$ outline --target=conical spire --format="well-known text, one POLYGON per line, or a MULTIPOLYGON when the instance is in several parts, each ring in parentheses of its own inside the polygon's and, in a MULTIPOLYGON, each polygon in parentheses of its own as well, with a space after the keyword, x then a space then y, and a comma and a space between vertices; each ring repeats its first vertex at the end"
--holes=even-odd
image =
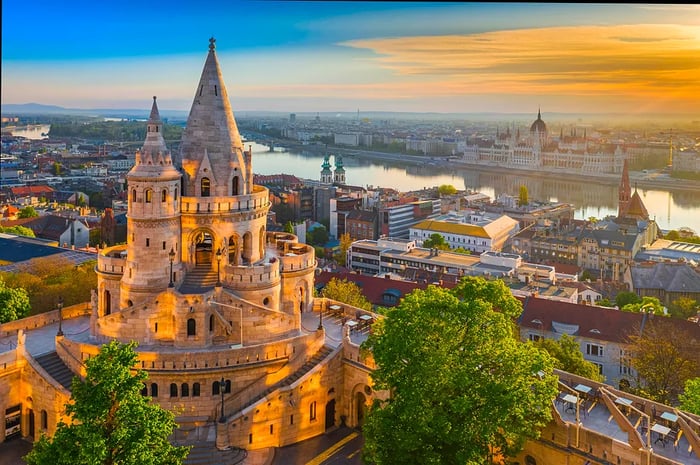
POLYGON ((167 151, 167 147, 163 135, 163 124, 160 118, 156 100, 158 98, 154 95, 152 107, 147 126, 146 138, 142 150, 142 156, 145 163, 149 157, 155 163, 159 153, 164 155, 167 151))
POLYGON ((132 180, 145 177, 151 178, 158 177, 162 180, 179 178, 180 174, 173 166, 171 156, 167 148, 163 135, 163 124, 160 118, 155 96, 154 95, 152 107, 147 125, 147 130, 145 140, 141 149, 136 151, 135 160, 135 164, 126 177, 132 180))
POLYGON ((628 162, 626 158, 623 163, 623 169, 620 183, 619 187, 618 198, 618 217, 624 216, 626 212, 630 202, 631 194, 631 188, 629 179, 628 162))
MULTIPOLYGON (((247 170, 244 162, 242 141, 234 117, 215 50, 215 38, 210 38, 209 43, 209 50, 182 138, 179 161, 185 172, 185 195, 195 195, 197 191, 196 187, 201 181, 200 167, 206 148, 213 172, 216 173, 216 183, 211 185, 211 196, 224 196, 231 195, 230 185, 234 182, 233 178, 238 177, 238 186, 248 186, 246 176, 247 170)), ((240 195, 248 192, 239 192, 240 195)))

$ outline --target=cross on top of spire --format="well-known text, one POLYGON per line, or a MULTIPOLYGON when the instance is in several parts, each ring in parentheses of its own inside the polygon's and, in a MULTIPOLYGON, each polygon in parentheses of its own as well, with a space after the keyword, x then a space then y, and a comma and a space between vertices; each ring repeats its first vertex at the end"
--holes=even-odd
POLYGON ((214 52, 215 46, 216 39, 212 36, 209 40, 209 50, 214 52))

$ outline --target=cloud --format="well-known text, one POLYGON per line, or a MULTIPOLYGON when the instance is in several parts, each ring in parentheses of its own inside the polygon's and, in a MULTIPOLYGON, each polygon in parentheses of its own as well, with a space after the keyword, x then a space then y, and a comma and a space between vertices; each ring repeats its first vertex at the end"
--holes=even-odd
POLYGON ((593 26, 559 27, 500 31, 466 35, 420 36, 348 41, 342 45, 373 51, 374 55, 371 59, 378 65, 391 71, 404 92, 413 83, 416 96, 461 95, 489 94, 532 95, 547 94, 581 96, 605 96, 611 105, 621 104, 628 105, 636 99, 656 99, 660 102, 688 110, 700 106, 700 92, 697 85, 700 80, 700 27, 673 25, 623 25, 619 26, 593 26))

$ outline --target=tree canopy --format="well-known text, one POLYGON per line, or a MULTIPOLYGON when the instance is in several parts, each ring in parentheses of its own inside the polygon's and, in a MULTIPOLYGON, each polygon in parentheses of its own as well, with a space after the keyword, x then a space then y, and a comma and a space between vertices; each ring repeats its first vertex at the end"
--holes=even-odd
POLYGON ((525 185, 521 185, 519 189, 518 206, 527 206, 529 203, 529 196, 527 187, 525 185))
POLYGON ((695 414, 700 416, 700 376, 686 381, 684 391, 679 397, 681 409, 695 414))
POLYGON ((387 401, 375 401, 367 416, 363 429, 365 437, 364 460, 377 465, 400 463, 453 464, 484 463, 493 452, 511 456, 521 449, 526 439, 537 437, 541 428, 551 419, 551 403, 557 392, 557 378, 552 374, 553 360, 547 353, 516 338, 513 319, 522 312, 522 306, 501 281, 467 277, 452 290, 434 286, 412 292, 395 308, 388 310, 386 318, 375 323, 371 334, 363 347, 372 351, 377 367, 372 374, 375 389, 390 391, 387 401))
POLYGON ((29 205, 30 206, 23 207, 18 213, 17 217, 21 219, 28 218, 38 217, 40 215, 36 211, 33 206, 29 205))
POLYGON ((349 233, 345 233, 340 236, 339 241, 339 250, 335 257, 337 263, 342 266, 346 266, 347 257, 347 253, 350 248, 352 244, 353 240, 349 233))
POLYGON ((662 316, 665 315, 664 307, 661 303, 658 298, 645 296, 640 300, 636 302, 627 304, 621 307, 622 311, 630 312, 634 312, 638 313, 643 311, 644 312, 651 313, 662 316))
POLYGON ((28 294, 24 289, 18 288, 11 288, 6 286, 2 276, 0 276, 0 324, 23 318, 29 315, 31 308, 28 294))
POLYGON ((452 195, 456 193, 457 193, 457 189, 452 185, 448 184, 443 184, 438 187, 438 193, 441 195, 452 195))
POLYGON ((73 379, 71 403, 66 406, 66 411, 73 424, 60 423, 52 439, 42 436, 25 459, 28 465, 40 465, 50 463, 56 465, 159 465, 182 464, 188 452, 188 447, 173 447, 167 440, 175 427, 174 414, 162 408, 140 393, 147 376, 146 372, 139 369, 132 371, 137 359, 135 343, 123 344, 113 341, 101 347, 99 355, 85 361, 87 374, 83 382, 77 377, 73 379))
POLYGON ((669 308, 670 315, 675 318, 686 319, 696 315, 700 309, 700 304, 695 300, 688 297, 679 297, 678 299, 674 300, 671 304, 669 308))
POLYGON ((636 332, 628 337, 630 344, 629 349, 631 365, 637 373, 636 385, 632 389, 640 395, 662 403, 670 404, 675 402, 678 396, 682 391, 687 380, 700 376, 700 344, 686 331, 678 326, 673 319, 663 318, 655 318, 648 320, 640 334, 636 332))
POLYGON ((547 351, 555 360, 555 368, 600 382, 604 381, 603 376, 600 374, 597 366, 591 362, 584 359, 583 354, 578 343, 575 339, 567 334, 562 334, 559 340, 547 338, 543 338, 536 342, 537 346, 547 351))
POLYGON ((326 244, 329 240, 329 236, 328 232, 326 228, 322 226, 319 226, 307 232, 307 243, 311 245, 322 246, 326 244))
POLYGON ((624 291, 617 294, 615 298, 615 303, 620 310, 625 306, 629 304, 639 303, 641 300, 635 292, 624 291))
POLYGON ((424 240, 422 246, 425 248, 434 248, 442 250, 449 250, 450 248, 449 244, 447 243, 442 235, 438 233, 434 233, 429 236, 429 238, 424 240))
POLYGON ((356 284, 345 279, 341 280, 336 278, 331 278, 320 293, 323 297, 345 303, 349 305, 370 311, 372 309, 372 305, 362 293, 361 289, 356 284))
POLYGON ((17 226, 8 227, 4 227, 0 226, 0 233, 13 234, 13 235, 31 237, 35 237, 34 231, 32 229, 22 226, 17 225, 17 226))

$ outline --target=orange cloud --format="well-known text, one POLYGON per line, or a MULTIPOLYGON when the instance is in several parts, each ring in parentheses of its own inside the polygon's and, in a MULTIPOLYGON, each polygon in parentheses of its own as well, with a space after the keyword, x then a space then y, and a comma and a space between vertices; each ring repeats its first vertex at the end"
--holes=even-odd
POLYGON ((469 35, 425 36, 349 41, 342 45, 372 50, 377 56, 370 59, 393 72, 395 80, 377 84, 374 90, 384 92, 384 97, 411 94, 416 97, 445 96, 465 96, 479 94, 504 95, 550 95, 592 97, 606 101, 612 107, 630 107, 636 99, 648 106, 650 101, 656 101, 667 111, 696 111, 700 106, 700 27, 673 25, 625 25, 621 26, 582 26, 500 31, 469 35))

